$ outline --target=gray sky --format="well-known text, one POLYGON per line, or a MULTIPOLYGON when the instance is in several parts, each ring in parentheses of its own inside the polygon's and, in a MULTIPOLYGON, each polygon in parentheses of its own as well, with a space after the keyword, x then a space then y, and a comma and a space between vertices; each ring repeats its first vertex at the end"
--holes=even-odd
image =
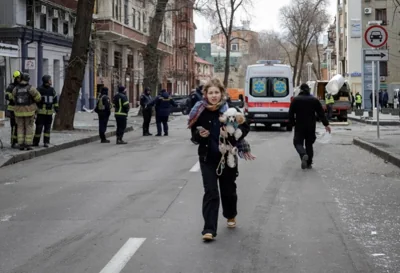
MULTIPOLYGON (((253 0, 253 4, 254 8, 248 12, 250 12, 251 30, 258 31, 272 29, 280 29, 279 14, 279 8, 290 3, 290 0, 253 0)), ((206 19, 202 17, 195 13, 194 17, 194 21, 197 27, 196 34, 196 43, 209 42, 211 34, 212 28, 206 19)), ((330 0, 331 4, 329 8, 329 12, 331 15, 331 20, 333 23, 333 20, 336 8, 336 0, 330 0)), ((248 19, 238 14, 235 19, 239 22, 242 20, 248 19)))

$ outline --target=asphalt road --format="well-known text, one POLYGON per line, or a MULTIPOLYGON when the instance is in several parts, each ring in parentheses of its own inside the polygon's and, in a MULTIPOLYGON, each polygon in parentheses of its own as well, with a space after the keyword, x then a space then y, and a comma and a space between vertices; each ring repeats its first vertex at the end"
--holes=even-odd
POLYGON ((170 137, 141 137, 139 131, 127 135, 128 146, 94 143, 59 152, 0 169, 0 273, 7 273, 129 273, 134 272, 157 273, 216 273, 283 272, 287 273, 314 272, 400 272, 400 219, 399 200, 400 188, 399 169, 352 145, 351 136, 370 132, 371 127, 358 125, 335 128, 331 144, 316 144, 316 156, 314 170, 300 170, 300 161, 292 145, 291 133, 274 129, 267 131, 262 128, 250 132, 249 139, 258 160, 251 162, 240 162, 240 176, 238 182, 239 205, 238 226, 235 230, 228 230, 221 215, 217 240, 211 243, 202 243, 201 236, 203 221, 201 213, 202 185, 200 173, 196 171, 196 146, 190 143, 184 117, 178 116, 171 124, 170 137))

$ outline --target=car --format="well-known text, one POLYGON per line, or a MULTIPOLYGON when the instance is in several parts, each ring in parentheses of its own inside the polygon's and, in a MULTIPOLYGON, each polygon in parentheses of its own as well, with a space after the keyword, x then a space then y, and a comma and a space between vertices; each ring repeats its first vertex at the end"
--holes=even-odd
POLYGON ((176 102, 177 106, 171 108, 171 113, 177 113, 181 112, 184 116, 185 115, 189 114, 190 111, 188 103, 190 97, 187 95, 172 95, 172 99, 176 102))
POLYGON ((381 43, 383 38, 382 35, 383 34, 379 31, 372 31, 370 35, 370 39, 372 43, 375 39, 380 41, 381 43))

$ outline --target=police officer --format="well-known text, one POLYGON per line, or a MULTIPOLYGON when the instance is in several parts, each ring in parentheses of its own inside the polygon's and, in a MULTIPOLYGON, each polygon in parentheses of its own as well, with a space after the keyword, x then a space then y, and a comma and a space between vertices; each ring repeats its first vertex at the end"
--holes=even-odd
POLYGON ((8 103, 6 111, 6 113, 10 120, 11 136, 11 147, 14 149, 17 143, 17 127, 15 119, 14 109, 15 103, 14 98, 12 93, 14 88, 18 85, 21 79, 22 74, 23 73, 17 70, 13 74, 13 81, 7 88, 5 94, 5 98, 8 103))
POLYGON ((37 105, 41 100, 41 96, 39 92, 33 87, 29 83, 30 78, 29 74, 22 74, 20 83, 15 87, 12 93, 15 103, 14 111, 17 125, 17 138, 20 150, 32 150, 31 146, 33 141, 33 126, 35 114, 37 109, 37 105))
POLYGON ((168 92, 164 89, 162 89, 159 96, 151 103, 155 105, 156 114, 157 134, 156 136, 161 136, 161 124, 162 124, 164 132, 164 136, 168 136, 168 121, 171 110, 171 105, 176 107, 177 105, 175 101, 171 98, 168 92))
POLYGON ((358 91, 355 96, 356 109, 361 109, 362 101, 362 96, 358 91))
POLYGON ((42 78, 42 85, 38 89, 41 96, 41 101, 37 104, 38 108, 36 122, 36 126, 35 135, 33 141, 33 146, 38 146, 39 144, 42 132, 43 130, 43 137, 44 147, 48 147, 50 143, 50 135, 51 127, 53 119, 53 114, 58 112, 59 105, 58 104, 58 98, 57 94, 55 90, 52 86, 52 81, 50 75, 44 75, 42 78))
POLYGON ((108 95, 108 89, 107 87, 103 87, 102 89, 95 108, 95 112, 98 114, 99 124, 99 134, 101 141, 101 143, 110 143, 110 140, 107 140, 105 135, 107 128, 108 123, 111 112, 111 104, 110 99, 108 95))
POLYGON ((127 126, 127 118, 129 111, 130 107, 129 106, 129 102, 126 95, 126 90, 124 86, 119 86, 118 91, 118 93, 114 96, 113 100, 113 104, 115 108, 115 117, 117 125, 117 133, 116 131, 117 139, 116 144, 127 144, 127 142, 123 141, 123 137, 125 130, 127 126))
POLYGON ((291 123, 295 128, 295 132, 293 141, 295 148, 300 156, 301 160, 301 169, 312 168, 313 158, 314 153, 313 150, 313 145, 316 139, 316 113, 324 125, 327 132, 331 132, 328 121, 325 115, 321 104, 319 100, 311 95, 309 86, 303 83, 300 87, 301 92, 295 97, 290 106, 289 113, 289 118, 291 123))
POLYGON ((151 123, 152 109, 151 103, 152 101, 151 92, 150 88, 146 87, 143 94, 141 95, 140 100, 140 105, 142 109, 143 119, 143 136, 149 136, 153 135, 149 132, 150 121, 151 123))
POLYGON ((331 93, 326 92, 325 95, 325 102, 327 109, 327 116, 328 120, 330 120, 332 119, 333 111, 333 106, 335 102, 333 97, 331 93))

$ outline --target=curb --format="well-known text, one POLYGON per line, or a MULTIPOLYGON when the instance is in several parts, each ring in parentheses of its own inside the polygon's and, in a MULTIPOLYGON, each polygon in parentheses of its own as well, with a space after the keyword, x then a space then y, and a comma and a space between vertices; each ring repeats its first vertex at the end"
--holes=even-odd
POLYGON ((372 153, 388 162, 389 162, 396 166, 400 168, 400 156, 397 155, 386 150, 366 141, 359 138, 354 138, 353 140, 353 144, 362 148, 372 153))
MULTIPOLYGON (((350 120, 366 124, 373 125, 377 125, 377 121, 365 120, 352 117, 348 117, 350 120)), ((396 126, 400 125, 400 121, 394 121, 380 120, 379 124, 383 126, 396 126)))
MULTIPOLYGON (((0 167, 3 167, 14 164, 37 157, 53 153, 70 148, 86 144, 100 140, 100 136, 96 135, 64 143, 46 148, 42 148, 39 150, 34 150, 15 155, 10 158, 4 163, 0 167)), ((106 137, 111 137, 116 135, 116 131, 111 131, 106 133, 106 137)), ((128 126, 124 132, 130 132, 134 130, 133 126, 128 126)))

